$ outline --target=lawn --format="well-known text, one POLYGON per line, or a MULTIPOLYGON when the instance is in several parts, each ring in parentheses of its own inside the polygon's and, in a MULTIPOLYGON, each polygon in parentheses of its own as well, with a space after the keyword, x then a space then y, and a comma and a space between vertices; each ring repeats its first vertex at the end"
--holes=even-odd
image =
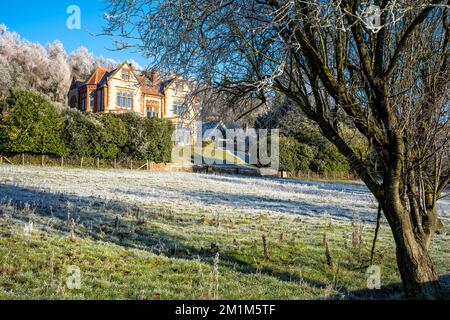
MULTIPOLYGON (((392 236, 384 221, 380 231, 374 263, 381 267, 381 290, 367 290, 367 271, 377 206, 363 185, 182 173, 165 173, 118 170, 92 170, 7 166, 0 166, 0 299, 335 299, 402 298, 399 275, 396 268, 392 236), (66 285, 73 267, 80 268, 81 286, 77 289, 66 285), (325 232, 329 249, 328 260, 326 253, 325 232)), ((431 253, 444 286, 450 285, 450 234, 444 232, 436 236, 432 244, 431 253)), ((448 200, 439 204, 448 231, 448 200)))

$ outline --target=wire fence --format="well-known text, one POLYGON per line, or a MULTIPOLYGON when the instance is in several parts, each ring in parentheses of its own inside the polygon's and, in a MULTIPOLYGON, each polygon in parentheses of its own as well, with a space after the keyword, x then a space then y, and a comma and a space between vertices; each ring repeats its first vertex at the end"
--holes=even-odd
POLYGON ((83 168, 110 169, 150 170, 164 169, 168 164, 163 163, 155 163, 148 160, 122 159, 107 159, 84 157, 62 157, 46 155, 37 155, 23 153, 19 154, 0 154, 0 164, 4 164, 28 166, 56 167, 83 168))
MULTIPOLYGON (((5 164, 27 166, 56 167, 102 169, 122 169, 148 171, 173 171, 196 172, 216 174, 260 175, 254 170, 234 168, 230 169, 216 168, 213 166, 191 166, 185 165, 181 166, 169 163, 157 163, 147 160, 125 159, 106 159, 86 157, 62 157, 46 155, 38 155, 23 153, 19 154, 0 154, 0 165, 5 164)), ((286 171, 280 171, 277 177, 291 179, 324 180, 343 181, 347 180, 354 181, 359 179, 355 174, 344 172, 337 172, 325 174, 320 174, 312 172, 302 172, 294 174, 286 171)))
POLYGON ((355 181, 360 180, 358 176, 352 173, 346 172, 334 172, 322 174, 316 173, 311 171, 295 173, 296 174, 285 171, 279 171, 279 178, 296 179, 314 180, 335 181, 355 181))

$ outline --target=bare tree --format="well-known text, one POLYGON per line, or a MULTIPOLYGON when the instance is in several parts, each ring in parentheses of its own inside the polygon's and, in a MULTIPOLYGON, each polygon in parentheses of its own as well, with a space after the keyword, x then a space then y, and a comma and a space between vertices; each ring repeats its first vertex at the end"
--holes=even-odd
MULTIPOLYGON (((449 30, 448 1, 434 0, 430 2, 407 0, 323 0, 168 0, 163 2, 147 0, 110 0, 105 32, 133 40, 120 43, 123 47, 136 46, 146 55, 160 64, 208 83, 219 92, 224 92, 238 100, 263 101, 276 90, 285 95, 298 105, 308 117, 319 125, 324 136, 337 147, 379 202, 390 226, 395 240, 398 265, 407 298, 427 298, 440 296, 440 286, 428 249, 438 222, 436 202, 450 182, 448 161, 449 139, 449 75, 448 62, 449 30), (353 149, 341 129, 350 125, 358 130, 365 138, 368 145, 376 151, 376 162, 370 162, 353 149)), ((261 105, 253 102, 248 110, 242 110, 242 115, 261 105)))

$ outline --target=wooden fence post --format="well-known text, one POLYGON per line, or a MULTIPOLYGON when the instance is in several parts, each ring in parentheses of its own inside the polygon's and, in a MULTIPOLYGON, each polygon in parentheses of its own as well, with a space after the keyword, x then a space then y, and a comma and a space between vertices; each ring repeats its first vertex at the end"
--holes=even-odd
POLYGON ((114 159, 114 161, 113 165, 114 169, 117 169, 117 159, 114 159))
POLYGON ((147 165, 146 163, 147 171, 149 171, 150 170, 149 161, 148 159, 147 161, 147 165))
POLYGON ((22 164, 24 167, 25 163, 24 152, 23 154, 22 152, 22 164))
POLYGON ((41 166, 44 167, 44 157, 46 156, 42 155, 41 156, 41 166))
POLYGON ((3 163, 3 155, 0 155, 0 165, 4 164, 3 163))
POLYGON ((81 169, 83 167, 83 163, 84 157, 81 157, 80 165, 81 169))
POLYGON ((129 160, 131 161, 130 165, 130 169, 133 170, 133 160, 129 160))
POLYGON ((97 169, 101 168, 100 167, 100 161, 98 157, 97 159, 97 169))
POLYGON ((61 167, 64 167, 64 157, 61 157, 61 167))

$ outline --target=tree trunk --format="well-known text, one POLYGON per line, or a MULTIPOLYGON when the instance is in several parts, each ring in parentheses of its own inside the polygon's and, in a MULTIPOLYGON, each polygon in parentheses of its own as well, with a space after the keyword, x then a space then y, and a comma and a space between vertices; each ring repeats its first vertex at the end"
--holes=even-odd
POLYGON ((425 246, 418 244, 414 239, 410 241, 405 241, 404 245, 397 246, 397 261, 403 284, 406 296, 409 299, 438 299, 442 298, 440 284, 427 248, 425 246))
POLYGON ((398 267, 407 299, 438 299, 442 298, 442 293, 437 274, 430 256, 425 239, 422 239, 416 235, 411 227, 410 216, 405 212, 398 220, 391 216, 387 219, 390 220, 391 227, 396 244, 396 254, 398 267))

